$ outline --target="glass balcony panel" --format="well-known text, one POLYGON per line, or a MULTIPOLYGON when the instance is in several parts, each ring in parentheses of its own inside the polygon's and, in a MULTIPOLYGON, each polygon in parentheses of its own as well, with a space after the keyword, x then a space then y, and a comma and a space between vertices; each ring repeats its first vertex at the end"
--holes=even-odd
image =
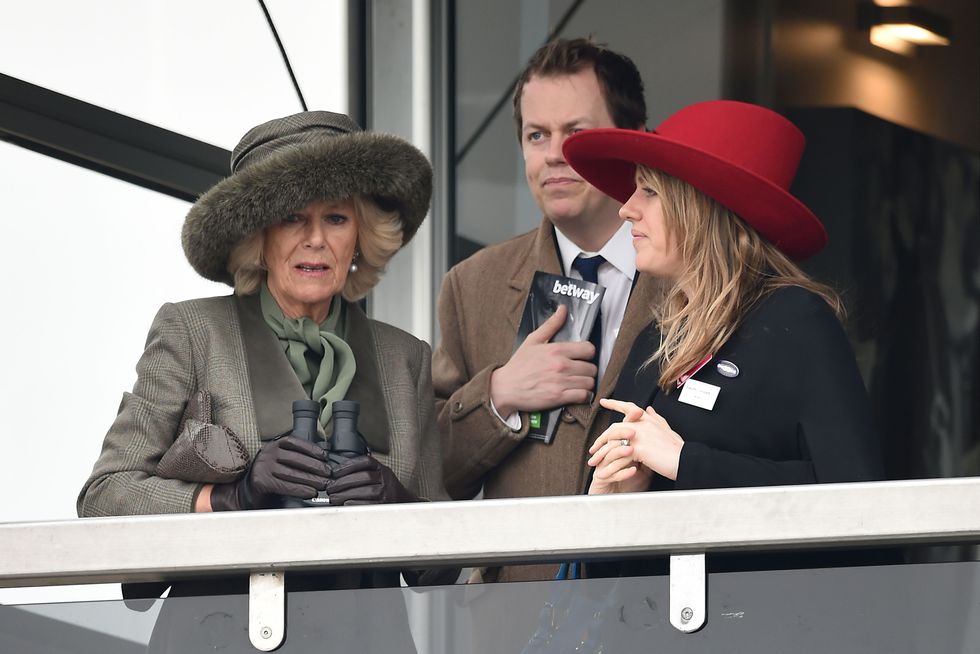
MULTIPOLYGON (((666 576, 487 585, 463 585, 416 590, 403 588, 289 593, 286 643, 278 650, 284 654, 328 651, 349 652, 534 654, 580 652, 743 652, 764 653, 887 652, 897 654, 917 652, 972 653, 980 650, 980 562, 718 573, 708 576, 708 618, 703 630, 685 635, 669 624, 669 580, 666 576), (410 619, 419 604, 428 606, 424 628, 410 619)), ((180 597, 139 603, 107 602, 0 608, 0 650, 23 652, 131 652, 253 651, 247 637, 247 596, 180 597)))

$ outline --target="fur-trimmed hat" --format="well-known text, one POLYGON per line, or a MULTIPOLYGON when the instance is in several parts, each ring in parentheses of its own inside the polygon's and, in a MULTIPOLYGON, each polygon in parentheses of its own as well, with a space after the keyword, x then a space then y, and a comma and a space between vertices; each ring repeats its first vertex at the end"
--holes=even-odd
POLYGON ((232 152, 230 176, 218 183, 200 197, 190 209, 182 229, 182 245, 188 261, 199 274, 208 279, 233 285, 232 277, 227 268, 229 254, 238 243, 316 200, 342 200, 357 195, 367 198, 386 211, 397 211, 402 222, 404 245, 413 237, 428 211, 432 186, 431 166, 425 156, 407 141, 392 135, 365 132, 346 115, 325 111, 308 111, 264 123, 248 131, 232 152))

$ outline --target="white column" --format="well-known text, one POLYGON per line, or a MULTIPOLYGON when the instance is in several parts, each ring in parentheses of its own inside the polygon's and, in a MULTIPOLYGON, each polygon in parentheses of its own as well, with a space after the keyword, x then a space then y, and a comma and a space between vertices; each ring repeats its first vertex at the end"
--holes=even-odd
MULTIPOLYGON (((430 0, 378 0, 371 5, 370 27, 369 84, 368 112, 370 128, 375 131, 394 133, 410 141, 431 159, 431 91, 430 0)), ((430 343, 433 338, 433 228, 430 214, 409 244, 391 260, 387 272, 369 298, 368 307, 371 317, 395 325, 430 343)))

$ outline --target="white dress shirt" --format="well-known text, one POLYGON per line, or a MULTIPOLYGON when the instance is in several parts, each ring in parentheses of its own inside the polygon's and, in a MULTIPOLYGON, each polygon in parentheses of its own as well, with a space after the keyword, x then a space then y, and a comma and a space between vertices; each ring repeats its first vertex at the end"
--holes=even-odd
POLYGON ((602 378, 608 364, 615 340, 618 335, 625 312, 636 271, 635 262, 635 251, 632 244, 631 227, 629 223, 624 221, 622 225, 598 252, 587 252, 575 245, 557 227, 555 233, 565 275, 577 279, 582 279, 581 274, 572 268, 572 263, 580 254, 586 257, 601 255, 606 261, 598 267, 598 283, 606 288, 601 302, 602 316, 602 343, 598 364, 598 379, 602 378))

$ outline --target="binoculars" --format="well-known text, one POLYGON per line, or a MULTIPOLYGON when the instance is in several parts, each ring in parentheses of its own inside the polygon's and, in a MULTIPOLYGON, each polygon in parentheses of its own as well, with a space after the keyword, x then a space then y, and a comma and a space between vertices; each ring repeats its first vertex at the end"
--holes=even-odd
MULTIPOLYGON (((355 401, 342 400, 332 403, 332 433, 328 439, 320 443, 328 452, 328 461, 332 464, 338 464, 356 456, 367 454, 368 450, 366 442, 357 429, 359 410, 359 403, 355 401)), ((317 428, 320 411, 320 402, 313 400, 297 400, 292 403, 293 423, 292 436, 315 443, 318 437, 317 428)), ((284 508, 329 506, 329 497, 324 491, 320 491, 317 497, 305 500, 288 499, 284 500, 284 508)))

